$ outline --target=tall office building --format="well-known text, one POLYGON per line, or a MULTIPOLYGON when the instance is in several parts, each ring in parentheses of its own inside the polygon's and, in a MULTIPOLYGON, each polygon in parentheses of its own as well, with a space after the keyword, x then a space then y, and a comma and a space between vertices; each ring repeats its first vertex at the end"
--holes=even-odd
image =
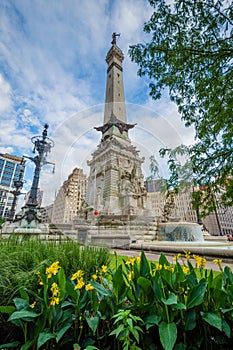
POLYGON ((59 224, 70 223, 74 217, 75 217, 82 206, 82 202, 85 198, 87 186, 87 178, 82 169, 75 168, 68 178, 63 184, 58 192, 56 196, 53 204, 52 217, 52 223, 59 224))
POLYGON ((21 173, 23 179, 25 168, 25 161, 23 158, 5 153, 5 154, 0 153, 0 216, 7 218, 9 218, 12 205, 14 196, 12 192, 15 190, 15 181, 18 181, 21 173))
MULTIPOLYGON (((208 231, 212 235, 220 235, 233 234, 233 207, 226 208, 217 208, 215 212, 202 219, 203 224, 208 231)), ((190 190, 186 189, 185 191, 179 193, 175 198, 175 206, 173 211, 172 216, 180 218, 180 220, 190 222, 198 222, 198 218, 197 211, 192 208, 191 198, 193 189, 191 186, 190 190)), ((165 193, 162 189, 161 184, 162 184, 161 180, 153 180, 146 185, 148 193, 147 196, 153 211, 156 216, 161 216, 165 202, 165 193)))

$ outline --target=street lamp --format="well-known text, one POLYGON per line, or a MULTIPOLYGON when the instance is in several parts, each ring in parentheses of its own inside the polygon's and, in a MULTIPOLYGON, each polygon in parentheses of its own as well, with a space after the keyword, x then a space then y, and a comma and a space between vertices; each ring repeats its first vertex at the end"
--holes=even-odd
POLYGON ((37 208, 38 206, 37 194, 38 190, 39 180, 41 169, 45 164, 50 164, 55 165, 54 163, 48 162, 46 160, 47 155, 51 150, 52 147, 54 147, 54 141, 53 141, 47 137, 47 134, 48 124, 44 124, 44 130, 42 134, 42 136, 35 136, 31 138, 31 142, 34 144, 34 148, 33 153, 38 152, 38 155, 34 157, 30 157, 24 156, 24 157, 29 159, 34 162, 36 167, 35 168, 32 185, 31 188, 29 198, 26 204, 26 208, 32 208, 30 209, 37 208))

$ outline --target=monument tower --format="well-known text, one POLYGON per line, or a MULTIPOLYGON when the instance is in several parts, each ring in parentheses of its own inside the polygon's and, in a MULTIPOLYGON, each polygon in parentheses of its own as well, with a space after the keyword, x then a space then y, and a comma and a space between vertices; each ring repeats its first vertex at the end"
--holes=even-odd
POLYGON ((106 61, 108 66, 107 71, 106 94, 105 100, 104 121, 103 125, 94 128, 102 133, 102 138, 96 150, 92 155, 92 159, 87 163, 90 167, 90 174, 88 180, 88 186, 86 200, 87 205, 100 215, 124 216, 125 215, 142 215, 145 209, 146 193, 141 166, 144 160, 139 156, 139 152, 131 143, 128 133, 136 124, 127 124, 124 90, 122 61, 123 62, 124 56, 121 50, 116 43, 116 39, 119 34, 113 33, 112 38, 112 45, 106 56, 106 61))

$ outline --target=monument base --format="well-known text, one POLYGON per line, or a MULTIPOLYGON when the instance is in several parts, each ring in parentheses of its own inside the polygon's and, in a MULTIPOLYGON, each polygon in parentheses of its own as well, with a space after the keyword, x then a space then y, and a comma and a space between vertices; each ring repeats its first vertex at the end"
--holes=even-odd
POLYGON ((155 218, 132 215, 101 215, 88 222, 80 222, 80 220, 74 221, 74 227, 78 232, 77 236, 79 241, 83 244, 105 246, 112 248, 125 248, 129 247, 131 243, 140 242, 149 242, 157 239, 157 224, 155 218))
POLYGON ((21 235, 25 234, 26 235, 33 235, 48 234, 49 232, 49 224, 45 223, 42 223, 40 218, 41 216, 40 209, 38 208, 29 208, 26 207, 22 208, 22 213, 12 222, 7 222, 3 225, 2 232, 4 234, 9 234, 13 233, 21 235))

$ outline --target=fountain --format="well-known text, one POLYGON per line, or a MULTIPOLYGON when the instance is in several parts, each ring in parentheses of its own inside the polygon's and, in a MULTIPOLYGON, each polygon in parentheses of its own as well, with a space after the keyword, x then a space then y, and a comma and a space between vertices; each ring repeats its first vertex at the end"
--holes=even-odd
POLYGON ((186 242, 203 242, 204 240, 202 229, 202 225, 192 222, 180 221, 180 218, 172 217, 172 213, 175 207, 175 195, 174 191, 170 191, 167 197, 164 207, 162 211, 162 218, 158 220, 158 226, 157 237, 158 241, 167 241, 171 242, 175 241, 186 242))

